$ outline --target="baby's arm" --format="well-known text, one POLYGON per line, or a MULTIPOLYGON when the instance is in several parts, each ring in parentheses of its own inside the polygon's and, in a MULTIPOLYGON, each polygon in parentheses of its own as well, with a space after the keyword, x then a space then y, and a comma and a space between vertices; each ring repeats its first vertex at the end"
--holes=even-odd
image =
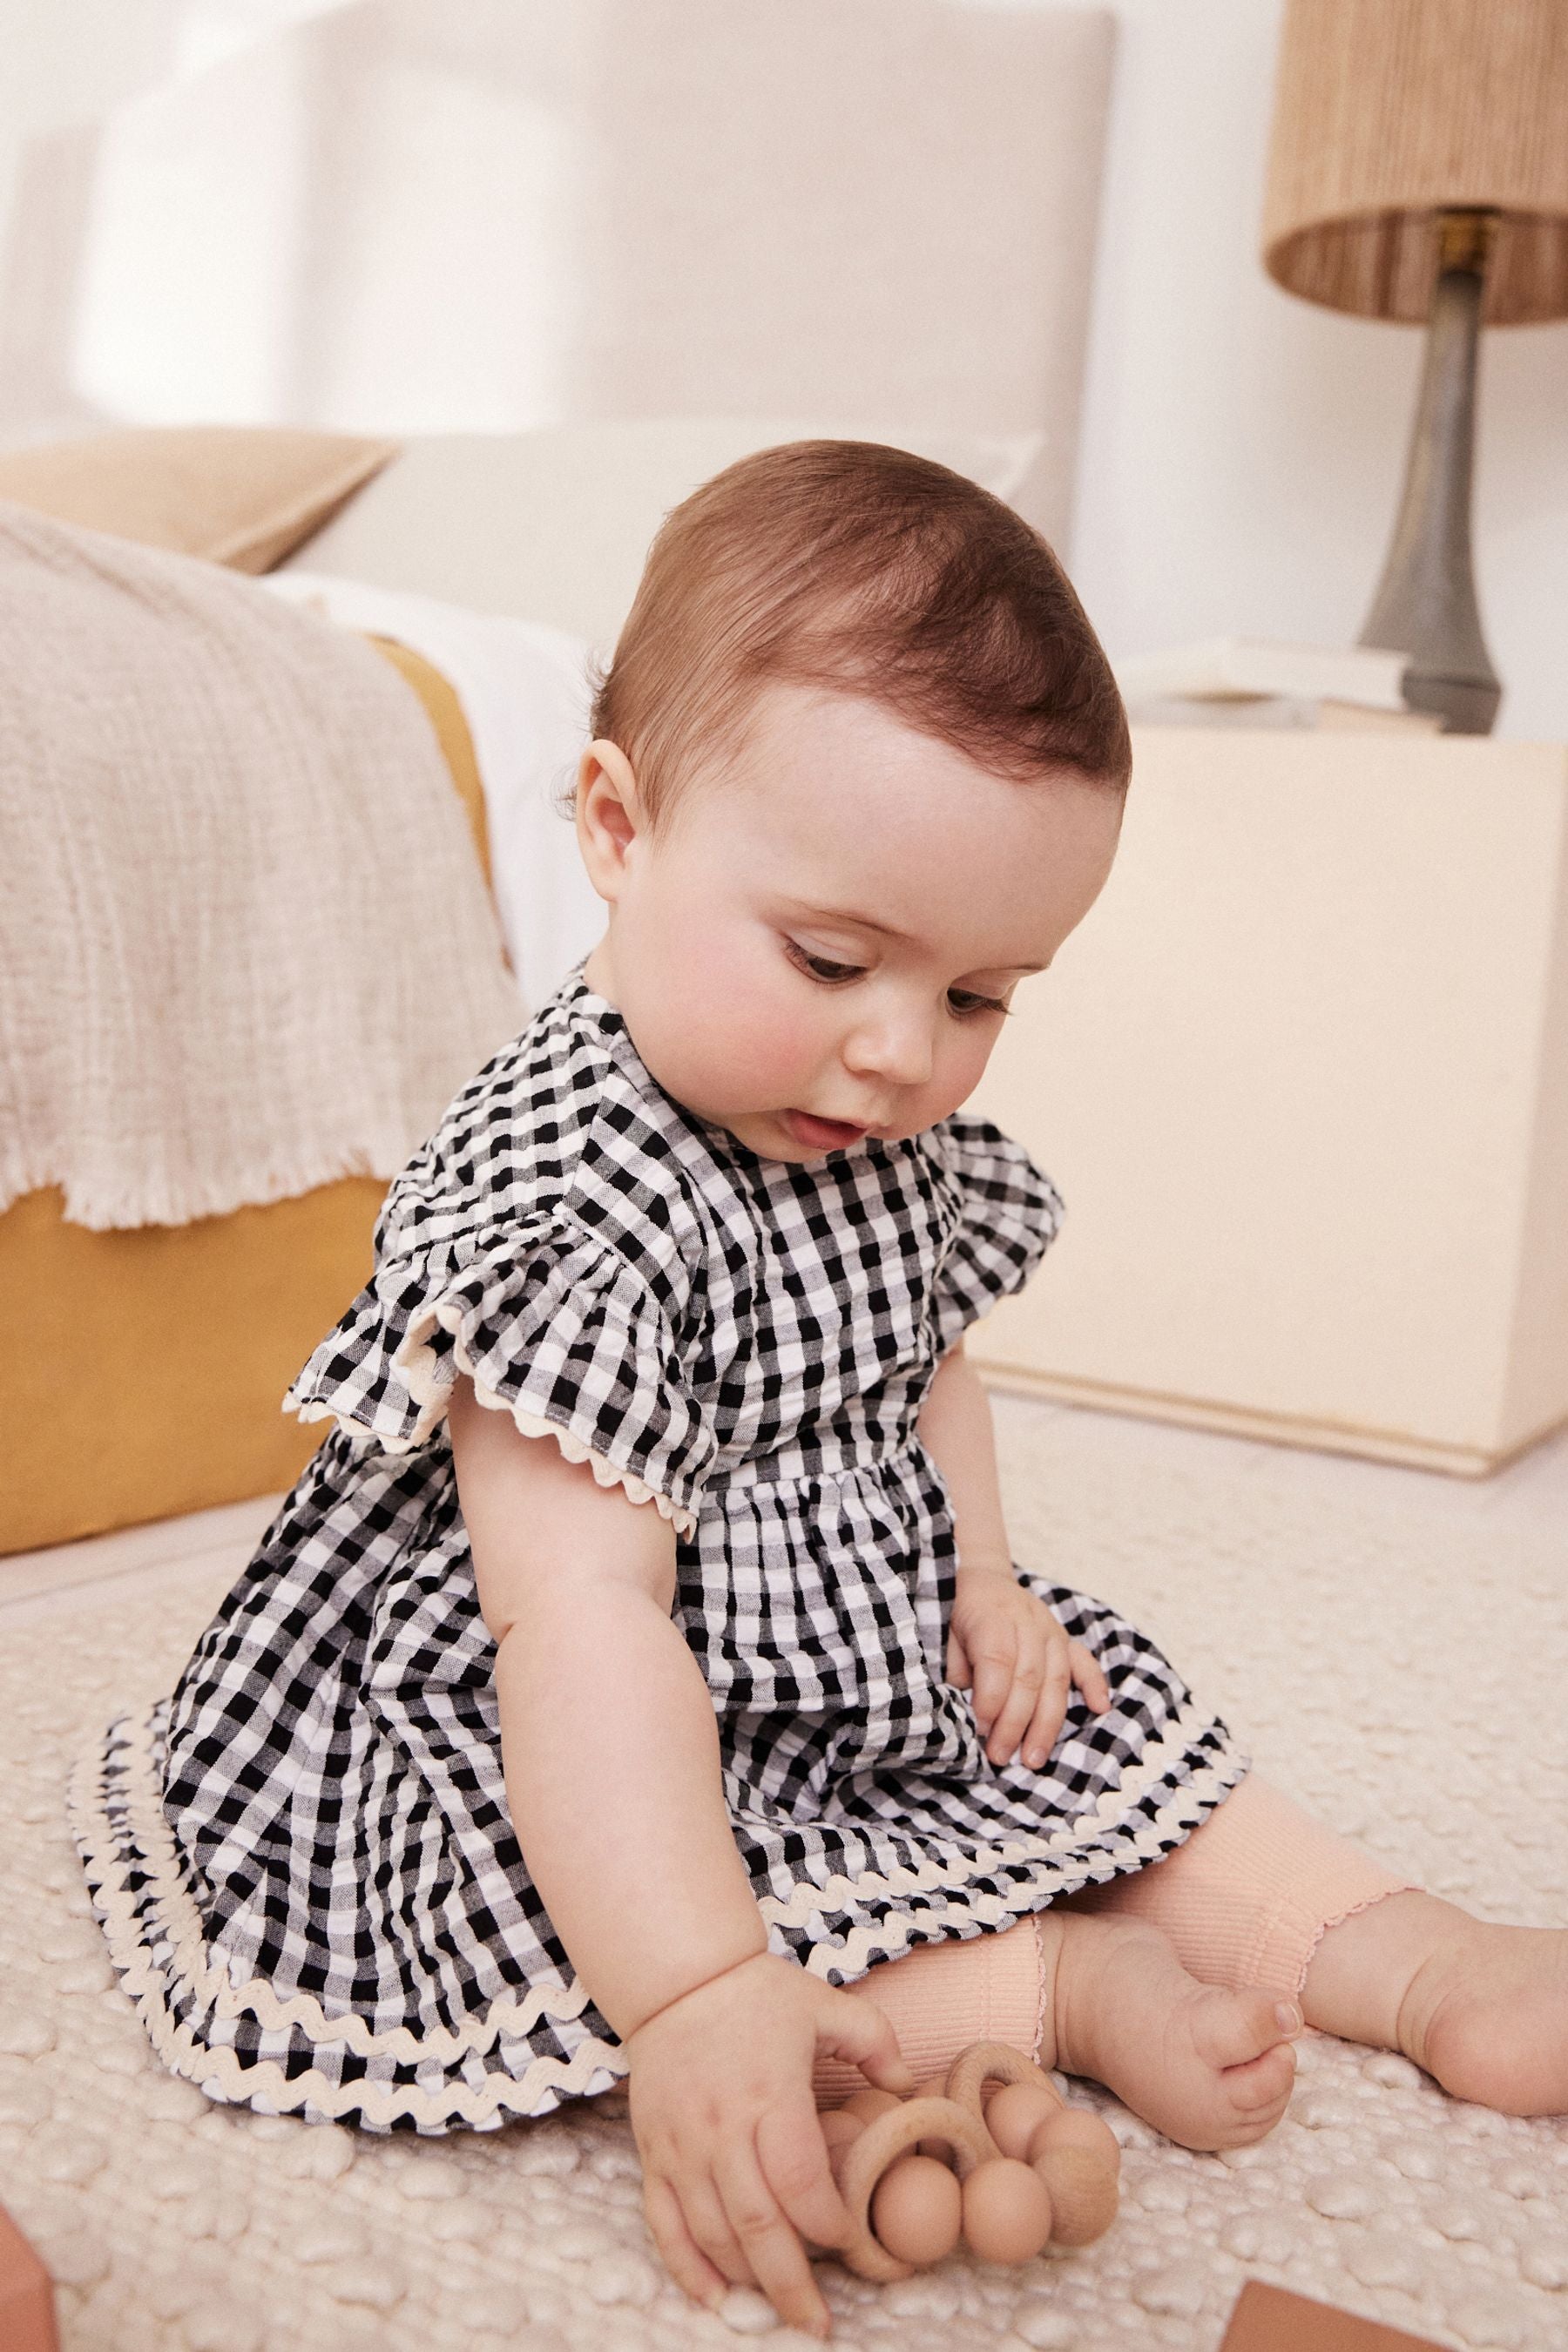
POLYGON ((1070 1688, 1075 1685, 1097 1713, 1110 1705, 1104 1675, 1087 1647, 1069 1639, 1049 1609, 1016 1582, 1005 1524, 989 1399, 960 1341, 940 1364, 920 1417, 921 1437, 942 1475, 953 1517, 958 1566, 945 1671, 955 1687, 971 1687, 976 1724, 993 1764, 1001 1765, 1021 1749, 1024 1762, 1036 1769, 1045 1762, 1062 1727, 1070 1688))
POLYGON ((676 1545, 668 1521, 564 1459, 552 1440, 522 1438, 506 1413, 482 1408, 461 1380, 448 1408, 455 1462, 482 1613, 496 1643, 502 1762, 510 1811, 531 1874, 574 1966, 631 2056, 633 2119, 643 2158, 648 2223, 676 2277, 699 2300, 711 2301, 730 2280, 758 2283, 794 2324, 822 2331, 827 2317, 795 2231, 835 2243, 847 2222, 830 2174, 809 2085, 817 2052, 833 2050, 894 2090, 910 2087, 889 2028, 875 2008, 766 1953, 766 1932, 724 1808, 716 1718, 700 1668, 672 1618, 676 1545))
POLYGON ((479 1406, 466 1380, 455 1391, 449 1415, 460 1496, 484 1619, 496 1644, 503 1767, 513 1824, 555 1927, 605 2017, 622 2039, 673 2000, 766 1948, 766 1935, 723 1805, 716 1722, 699 1666, 670 1615, 676 1571, 673 1529, 650 1504, 634 1507, 619 1487, 599 1487, 586 1465, 569 1465, 552 1442, 521 1439, 508 1415, 479 1406))

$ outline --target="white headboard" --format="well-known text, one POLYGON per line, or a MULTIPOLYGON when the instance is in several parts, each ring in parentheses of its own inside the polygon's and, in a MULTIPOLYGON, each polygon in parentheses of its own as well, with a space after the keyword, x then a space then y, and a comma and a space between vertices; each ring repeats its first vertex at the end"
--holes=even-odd
POLYGON ((883 434, 1044 435, 1042 454, 1016 502, 1060 545, 1067 538, 1114 26, 1108 9, 957 5, 957 0, 357 0, 30 152, 12 220, 27 250, 1 264, 0 382, 11 386, 5 432, 111 422, 278 422, 405 432, 501 431, 577 419, 731 415, 862 419, 883 434))

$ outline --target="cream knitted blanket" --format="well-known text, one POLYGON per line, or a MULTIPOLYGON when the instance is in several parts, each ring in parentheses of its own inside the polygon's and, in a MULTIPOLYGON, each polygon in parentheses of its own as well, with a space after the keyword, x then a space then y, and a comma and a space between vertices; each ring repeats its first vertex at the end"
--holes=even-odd
POLYGON ((92 1228, 174 1223, 300 1192, 347 1173, 393 1174, 428 1132, 449 1097, 523 1019, 463 813, 421 707, 392 668, 359 640, 215 567, 0 506, 0 1207, 40 1186, 62 1186, 68 1218, 92 1228))

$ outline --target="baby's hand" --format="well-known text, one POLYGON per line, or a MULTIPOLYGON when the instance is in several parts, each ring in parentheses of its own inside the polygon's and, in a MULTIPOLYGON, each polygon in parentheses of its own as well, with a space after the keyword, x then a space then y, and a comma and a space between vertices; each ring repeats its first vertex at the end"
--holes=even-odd
POLYGON ((972 1688, 974 1717, 992 1765, 1002 1766, 1021 1748, 1023 1763, 1034 1769, 1044 1765, 1062 1728, 1071 1687, 1075 1685, 1096 1714, 1110 1707, 1110 1691, 1104 1674, 1085 1644, 1071 1639, 1049 1609, 1017 1581, 1010 1568, 960 1567, 947 1653, 947 1678, 958 1688, 972 1688))
POLYGON ((829 1986, 792 1961, 763 1952, 658 2012, 629 2037, 631 2118, 643 2164, 645 2209, 649 2229, 673 2276, 690 2296, 711 2308, 732 2284, 759 2285, 785 2323, 826 2337, 829 2316, 802 2245, 802 2236, 824 2247, 842 2243, 848 2219, 830 2170, 811 2086, 816 2054, 834 2054, 860 2066, 872 2083, 901 2095, 915 2087, 889 2022, 874 2003, 829 1986))

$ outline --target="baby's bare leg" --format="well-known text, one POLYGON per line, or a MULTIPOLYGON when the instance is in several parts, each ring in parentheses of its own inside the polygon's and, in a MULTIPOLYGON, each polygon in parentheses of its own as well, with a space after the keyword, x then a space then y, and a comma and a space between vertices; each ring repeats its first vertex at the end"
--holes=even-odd
POLYGON ((1568 2113, 1568 1931, 1511 1927, 1484 1920, 1419 1889, 1395 1893, 1326 1930, 1308 1969, 1301 2000, 1309 2023, 1347 2039, 1401 2051, 1457 2096, 1517 2115, 1568 2113))

